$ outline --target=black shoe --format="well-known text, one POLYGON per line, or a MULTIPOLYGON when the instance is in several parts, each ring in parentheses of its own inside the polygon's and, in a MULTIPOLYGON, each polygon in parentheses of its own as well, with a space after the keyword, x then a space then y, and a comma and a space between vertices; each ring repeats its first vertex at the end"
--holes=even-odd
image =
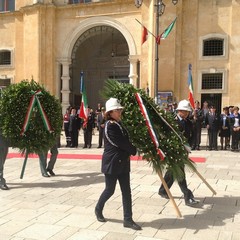
POLYGON ((90 149, 91 148, 91 144, 88 148, 90 149))
POLYGON ((197 201, 193 198, 191 198, 187 200, 186 199, 185 203, 187 206, 191 206, 195 205, 199 203, 199 201, 197 201))
POLYGON ((134 230, 142 230, 141 226, 140 226, 137 224, 132 220, 124 220, 124 225, 123 223, 124 227, 133 229, 134 230))
POLYGON ((196 150, 198 150, 199 152, 200 148, 199 145, 198 147, 197 145, 196 150))
POLYGON ((0 186, 1 190, 9 190, 9 187, 5 184, 4 184, 0 186))
POLYGON ((162 198, 169 199, 169 195, 168 197, 167 193, 164 193, 159 191, 158 193, 162 198))
POLYGON ((102 147, 100 146, 97 147, 98 149, 102 147))
POLYGON ((51 176, 46 173, 43 173, 42 176, 45 177, 49 177, 51 176))
POLYGON ((51 176, 55 176, 55 172, 54 174, 53 170, 49 169, 47 169, 47 173, 48 171, 51 176))
POLYGON ((87 146, 83 146, 83 148, 87 148, 87 146))
POLYGON ((102 212, 95 209, 95 213, 96 217, 99 222, 106 222, 106 220, 103 215, 102 212))

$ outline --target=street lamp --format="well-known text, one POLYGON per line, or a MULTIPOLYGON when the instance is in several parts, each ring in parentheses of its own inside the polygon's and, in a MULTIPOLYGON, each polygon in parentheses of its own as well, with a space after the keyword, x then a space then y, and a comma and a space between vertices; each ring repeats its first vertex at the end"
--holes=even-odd
MULTIPOLYGON (((165 10, 165 5, 162 0, 157 0, 156 5, 155 3, 156 11, 156 25, 155 36, 158 37, 159 35, 159 19, 162 14, 163 16, 163 14, 165 10)), ((159 46, 157 42, 155 42, 155 102, 157 105, 158 101, 158 61, 159 63, 158 50, 159 46)))
MULTIPOLYGON (((156 4, 154 5, 156 8, 156 25, 155 36, 158 37, 159 35, 159 23, 160 15, 161 17, 164 13, 166 5, 163 2, 163 0, 156 0, 156 4)), ((155 42, 155 103, 158 104, 158 78, 159 64, 158 50, 159 46, 157 42, 155 42)), ((175 6, 178 2, 178 0, 172 0, 172 2, 175 6)))

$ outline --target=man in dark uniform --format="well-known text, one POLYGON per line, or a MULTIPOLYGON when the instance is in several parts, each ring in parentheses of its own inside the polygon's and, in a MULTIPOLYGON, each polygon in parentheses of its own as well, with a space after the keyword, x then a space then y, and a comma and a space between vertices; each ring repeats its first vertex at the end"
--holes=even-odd
POLYGON ((213 104, 210 108, 210 112, 206 114, 205 123, 208 131, 209 145, 209 150, 218 150, 218 146, 217 141, 218 133, 220 129, 220 115, 216 112, 216 108, 213 104))
POLYGON ((9 147, 7 142, 5 138, 1 135, 1 131, 0 134, 0 189, 5 190, 9 190, 8 186, 6 185, 6 181, 3 176, 4 168, 5 161, 8 153, 8 147, 9 147))
MULTIPOLYGON (((179 102, 177 110, 178 112, 176 118, 176 120, 179 126, 179 128, 183 135, 185 136, 189 143, 191 142, 192 132, 192 123, 189 119, 188 116, 191 111, 191 108, 189 103, 187 100, 183 100, 179 102)), ((198 203, 194 198, 192 191, 189 188, 188 190, 185 174, 183 180, 179 181, 178 182, 179 186, 181 190, 184 195, 185 203, 188 206, 192 206, 198 203)), ((168 171, 167 171, 164 177, 169 189, 170 189, 174 181, 172 174, 168 171)), ((164 198, 169 198, 164 188, 163 184, 162 184, 159 190, 159 195, 164 198)), ((183 171, 184 173, 184 169, 182 169, 183 171)))
POLYGON ((191 144, 192 150, 200 150, 201 137, 201 133, 202 125, 204 119, 204 115, 203 111, 200 107, 200 105, 199 101, 196 100, 195 103, 195 108, 192 113, 191 113, 189 117, 192 122, 193 126, 193 131, 192 142, 191 144))
POLYGON ((82 148, 91 148, 92 144, 92 138, 93 130, 95 122, 95 116, 92 109, 89 106, 88 109, 88 114, 87 121, 83 124, 84 138, 84 147, 82 148))

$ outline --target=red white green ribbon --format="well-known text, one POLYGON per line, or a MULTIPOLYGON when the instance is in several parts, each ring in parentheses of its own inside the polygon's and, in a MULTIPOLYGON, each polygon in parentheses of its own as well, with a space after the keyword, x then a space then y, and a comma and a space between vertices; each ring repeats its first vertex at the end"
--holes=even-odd
POLYGON ((31 98, 28 108, 27 113, 25 117, 24 124, 21 131, 21 137, 27 131, 29 126, 30 120, 34 107, 37 106, 38 108, 42 119, 45 127, 47 131, 52 132, 52 129, 46 114, 38 98, 38 96, 42 94, 43 93, 39 90, 37 91, 32 91, 30 92, 34 95, 31 98))
POLYGON ((157 152, 159 155, 161 160, 164 160, 165 156, 164 152, 159 148, 159 143, 155 133, 149 117, 146 109, 141 97, 139 93, 135 93, 135 96, 137 100, 139 106, 143 116, 146 122, 147 127, 152 140, 156 148, 157 152))

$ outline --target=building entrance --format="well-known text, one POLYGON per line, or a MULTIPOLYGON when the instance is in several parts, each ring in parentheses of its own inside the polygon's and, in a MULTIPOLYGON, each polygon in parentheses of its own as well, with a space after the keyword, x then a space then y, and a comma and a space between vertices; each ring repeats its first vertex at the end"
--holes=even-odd
POLYGON ((129 82, 129 60, 128 62, 129 54, 129 50, 127 42, 121 32, 110 26, 95 26, 97 27, 90 28, 79 37, 74 46, 72 52, 72 63, 70 67, 70 101, 71 105, 78 107, 80 104, 81 97, 80 88, 80 73, 83 72, 84 82, 86 89, 88 105, 95 110, 98 103, 104 104, 105 100, 101 97, 99 93, 102 89, 104 85, 104 81, 108 79, 116 79, 123 82, 129 82))

